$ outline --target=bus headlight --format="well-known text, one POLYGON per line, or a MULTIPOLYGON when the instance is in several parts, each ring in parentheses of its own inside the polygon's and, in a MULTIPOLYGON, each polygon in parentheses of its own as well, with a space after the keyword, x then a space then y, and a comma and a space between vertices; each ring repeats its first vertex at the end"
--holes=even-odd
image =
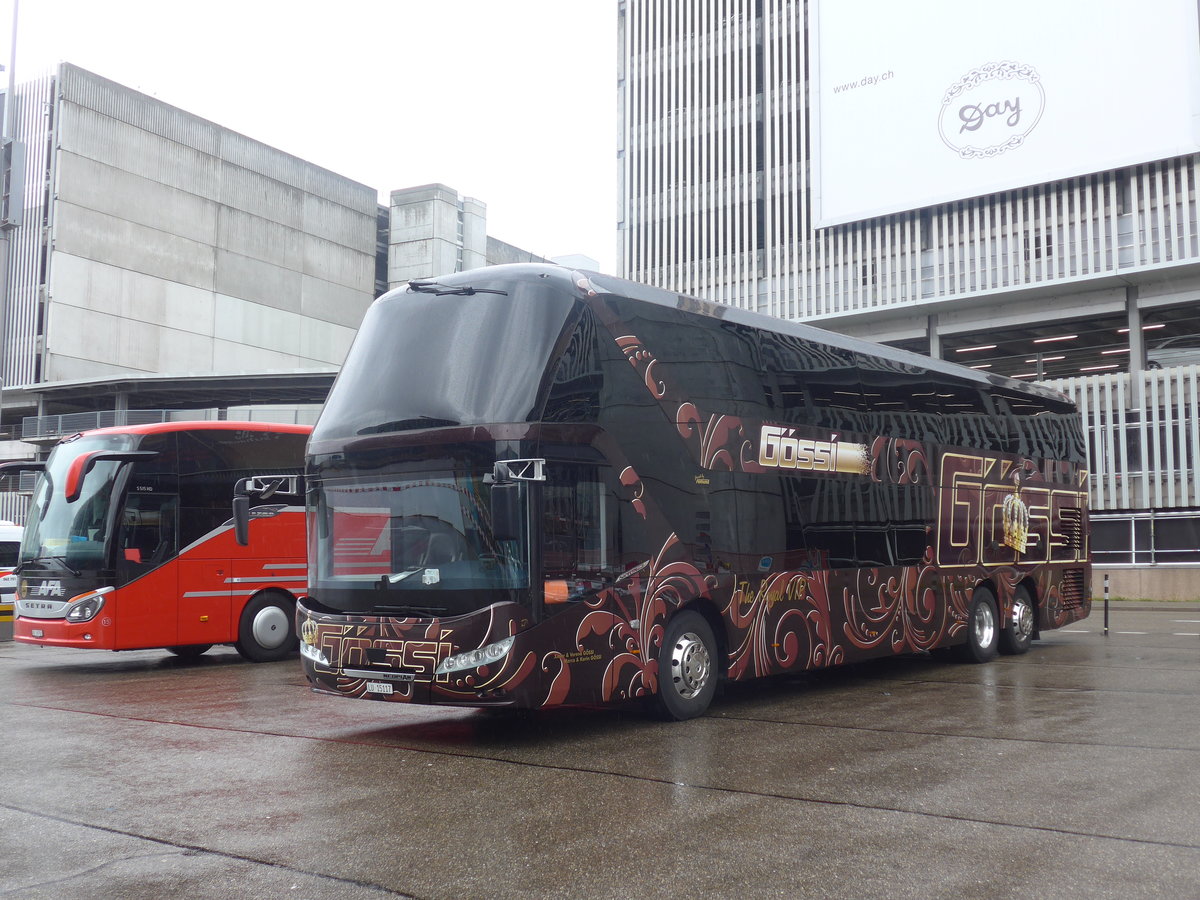
POLYGON ((106 594, 112 591, 113 587, 109 586, 85 593, 72 598, 65 609, 65 619, 70 622, 80 623, 92 620, 104 606, 106 594))
POLYGON ((435 674, 439 675, 482 666, 500 661, 508 655, 515 641, 515 636, 510 636, 500 641, 495 642, 478 649, 450 656, 446 658, 438 665, 435 674))
POLYGON ((305 640, 300 643, 300 650, 301 656, 325 667, 330 667, 330 660, 323 650, 312 643, 305 640))

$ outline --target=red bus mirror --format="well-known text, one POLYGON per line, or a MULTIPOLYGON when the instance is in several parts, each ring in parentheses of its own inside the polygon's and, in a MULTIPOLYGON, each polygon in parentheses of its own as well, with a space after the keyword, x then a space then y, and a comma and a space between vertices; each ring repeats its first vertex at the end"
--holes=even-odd
POLYGON ((233 496, 232 505, 234 530, 236 543, 241 546, 248 546, 249 542, 248 528, 249 520, 249 497, 243 494, 233 496))
POLYGON ((131 462, 159 456, 157 451, 95 451, 77 456, 68 469, 64 486, 64 491, 67 502, 74 502, 79 499, 86 476, 98 462, 105 461, 131 462))

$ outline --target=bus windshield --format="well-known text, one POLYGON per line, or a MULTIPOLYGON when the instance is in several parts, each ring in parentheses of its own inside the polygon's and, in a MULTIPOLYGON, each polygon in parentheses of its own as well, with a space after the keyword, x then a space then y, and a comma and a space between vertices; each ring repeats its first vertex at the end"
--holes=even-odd
POLYGON ((107 435, 83 438, 60 445, 51 454, 35 489, 20 552, 20 562, 38 559, 56 559, 76 570, 97 570, 105 567, 107 542, 112 524, 113 487, 122 463, 112 460, 100 460, 87 475, 79 498, 69 503, 64 492, 69 467, 80 455, 97 451, 124 451, 132 449, 137 437, 129 435, 107 435))
POLYGON ((391 478, 349 476, 314 482, 310 498, 310 564, 316 585, 333 605, 359 609, 412 604, 447 611, 467 611, 479 605, 461 591, 519 590, 529 586, 525 540, 497 540, 491 527, 490 488, 479 475, 458 472, 391 478))

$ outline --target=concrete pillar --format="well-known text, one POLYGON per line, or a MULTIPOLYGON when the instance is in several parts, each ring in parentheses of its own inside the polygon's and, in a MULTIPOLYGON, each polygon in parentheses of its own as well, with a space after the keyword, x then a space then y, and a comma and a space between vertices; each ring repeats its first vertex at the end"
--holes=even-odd
POLYGON ((1129 372, 1142 372, 1145 368, 1145 345, 1141 312, 1138 306, 1138 288, 1130 285, 1126 290, 1126 305, 1129 346, 1129 372))
POLYGON ((1138 306, 1138 288, 1129 285, 1126 289, 1126 305, 1129 347, 1129 365, 1131 392, 1131 409, 1140 411, 1143 407, 1144 390, 1145 346, 1141 312, 1138 306))
POLYGON ((461 224, 462 252, 461 265, 462 271, 482 267, 487 264, 487 244, 486 205, 480 201, 470 198, 463 198, 461 208, 461 224))
POLYGON ((432 184, 393 191, 390 196, 390 220, 388 258, 388 288, 392 289, 413 279, 433 277, 457 271, 460 265, 461 233, 460 203, 457 192, 442 184, 432 184))
POLYGON ((938 329, 938 317, 936 314, 928 315, 928 322, 927 329, 929 345, 928 353, 931 358, 936 359, 943 359, 943 351, 941 338, 938 329))

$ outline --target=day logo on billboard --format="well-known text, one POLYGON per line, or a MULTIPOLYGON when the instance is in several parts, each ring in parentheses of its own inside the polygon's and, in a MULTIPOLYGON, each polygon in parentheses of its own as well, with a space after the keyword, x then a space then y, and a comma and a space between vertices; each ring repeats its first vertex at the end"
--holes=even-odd
POLYGON ((1045 105, 1045 94, 1038 71, 1028 64, 1006 61, 988 63, 970 71, 950 87, 943 97, 938 123, 941 140, 963 159, 988 159, 1020 147, 1041 118, 1045 105))

